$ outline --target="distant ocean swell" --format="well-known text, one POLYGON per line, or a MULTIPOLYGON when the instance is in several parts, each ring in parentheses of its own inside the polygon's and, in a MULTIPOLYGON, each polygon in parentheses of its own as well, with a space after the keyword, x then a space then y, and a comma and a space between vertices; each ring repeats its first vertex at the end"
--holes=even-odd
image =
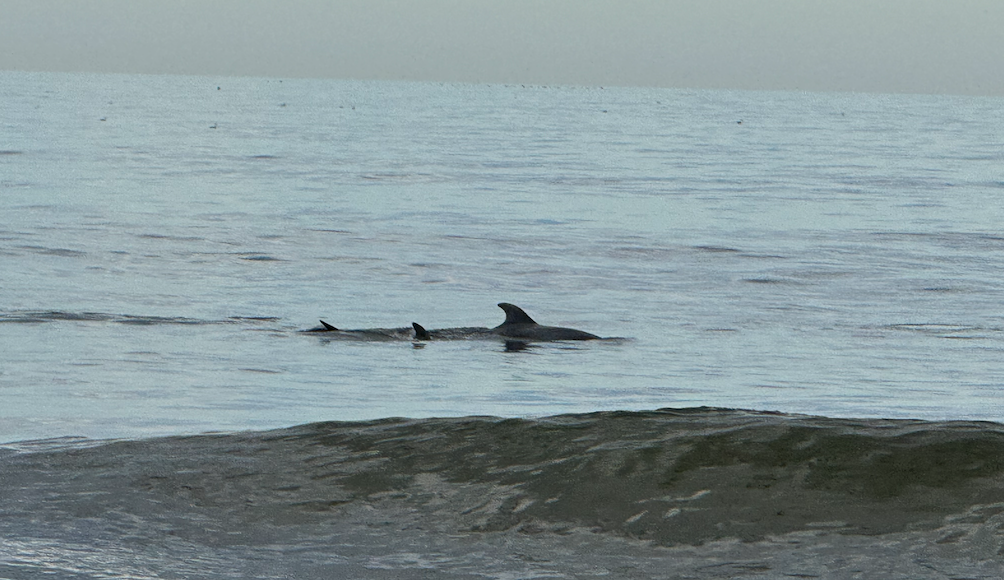
MULTIPOLYGON (((77 312, 57 310, 14 310, 0 312, 0 324, 35 324, 68 322, 83 323, 112 323, 139 326, 170 325, 212 325, 231 324, 260 325, 268 323, 276 330, 306 329, 313 324, 309 321, 299 327, 278 317, 270 316, 234 316, 221 319, 201 319, 186 317, 100 312, 77 312)), ((941 323, 900 323, 883 325, 863 326, 862 329, 920 334, 940 338, 960 340, 984 340, 997 338, 1002 332, 1002 326, 975 326, 941 323)), ((326 340, 372 340, 376 337, 364 335, 357 336, 333 333, 319 336, 326 340)), ((393 331, 388 338, 413 339, 414 335, 413 329, 407 326, 385 330, 393 331)), ((764 280, 747 280, 756 283, 771 283, 764 280)))
MULTIPOLYGON (((364 507, 378 507, 393 527, 397 513, 412 524, 457 533, 504 531, 563 534, 581 530, 645 540, 658 545, 697 545, 730 537, 753 542, 771 535, 813 530, 856 535, 875 535, 938 528, 954 518, 994 529, 1000 540, 1003 486, 1003 429, 996 423, 837 419, 709 408, 641 412, 604 412, 527 420, 480 417, 312 424, 275 431, 82 444, 57 440, 6 445, 0 452, 4 493, 0 500, 0 520, 26 534, 39 519, 58 528, 86 516, 93 526, 103 518, 122 535, 161 532, 205 543, 208 522, 229 532, 229 541, 251 541, 259 526, 335 525, 364 507)), ((944 542, 966 541, 966 534, 949 535, 944 542)))
POLYGON ((107 322, 131 325, 144 326, 166 324, 182 324, 193 325, 255 323, 277 321, 276 317, 231 317, 221 320, 203 320, 184 317, 172 317, 92 312, 74 312, 50 310, 33 310, 31 311, 18 311, 0 312, 0 324, 35 324, 57 322, 107 322))

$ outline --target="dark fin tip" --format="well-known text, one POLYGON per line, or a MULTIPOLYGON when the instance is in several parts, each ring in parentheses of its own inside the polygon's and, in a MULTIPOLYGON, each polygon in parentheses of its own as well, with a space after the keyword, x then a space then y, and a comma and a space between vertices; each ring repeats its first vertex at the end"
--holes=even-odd
POLYGON ((321 323, 325 330, 332 331, 338 331, 338 329, 332 325, 329 324, 322 320, 318 321, 321 323))

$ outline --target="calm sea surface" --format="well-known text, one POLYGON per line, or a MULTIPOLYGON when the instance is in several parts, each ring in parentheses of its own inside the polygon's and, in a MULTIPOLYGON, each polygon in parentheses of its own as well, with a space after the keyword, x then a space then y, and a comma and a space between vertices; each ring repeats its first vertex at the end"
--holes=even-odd
POLYGON ((66 436, 125 437, 268 428, 325 420, 473 415, 532 416, 600 410, 711 406, 842 416, 1003 421, 1003 101, 997 98, 461 85, 303 80, 2 73, 0 87, 0 441, 66 436), (543 324, 575 327, 622 341, 545 344, 514 353, 495 341, 413 342, 334 341, 297 332, 324 320, 343 328, 493 326, 503 321, 499 301, 516 303, 543 324))

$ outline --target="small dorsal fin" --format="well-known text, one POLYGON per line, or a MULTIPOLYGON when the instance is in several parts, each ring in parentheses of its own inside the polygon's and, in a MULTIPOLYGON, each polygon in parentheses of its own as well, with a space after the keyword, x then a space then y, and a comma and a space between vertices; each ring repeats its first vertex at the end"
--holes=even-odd
POLYGON ((318 321, 321 323, 325 330, 330 331, 337 331, 340 329, 338 329, 332 325, 329 324, 322 320, 318 321))
POLYGON ((498 305, 506 314, 506 319, 504 324, 538 324, 519 307, 508 303, 499 303, 498 305))
POLYGON ((412 325, 415 332, 415 340, 429 340, 430 338, 429 332, 423 327, 417 323, 413 322, 412 325))

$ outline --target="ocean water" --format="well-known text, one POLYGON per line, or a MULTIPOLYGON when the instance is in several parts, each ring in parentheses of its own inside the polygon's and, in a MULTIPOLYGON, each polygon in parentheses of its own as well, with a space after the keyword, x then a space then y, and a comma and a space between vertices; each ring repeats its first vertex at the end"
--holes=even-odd
POLYGON ((521 86, 2 72, 0 90, 0 441, 72 436, 119 438, 285 427, 314 421, 481 415, 536 417, 560 413, 707 406, 864 418, 973 419, 1003 421, 1003 110, 1001 98, 521 86), (496 341, 396 342, 336 341, 298 332, 325 320, 341 328, 495 326, 503 321, 500 301, 518 304, 542 324, 576 327, 617 341, 539 344, 515 353, 496 341))
POLYGON ((104 442, 44 441, 0 446, 0 578, 144 579, 435 578, 485 580, 614 578, 647 579, 889 578, 898 580, 991 579, 1002 576, 1002 424, 984 422, 838 419, 707 408, 642 412, 604 412, 527 420, 490 418, 404 419, 304 425, 280 430, 104 442))
POLYGON ((0 578, 127 578, 752 578, 994 578, 1002 572, 1003 254, 1003 100, 932 96, 467 85, 274 79, 0 73, 0 578), (345 329, 495 326, 504 320, 498 302, 516 303, 543 324, 578 328, 614 340, 538 343, 514 350, 499 340, 364 340, 302 332, 323 320, 345 329))

